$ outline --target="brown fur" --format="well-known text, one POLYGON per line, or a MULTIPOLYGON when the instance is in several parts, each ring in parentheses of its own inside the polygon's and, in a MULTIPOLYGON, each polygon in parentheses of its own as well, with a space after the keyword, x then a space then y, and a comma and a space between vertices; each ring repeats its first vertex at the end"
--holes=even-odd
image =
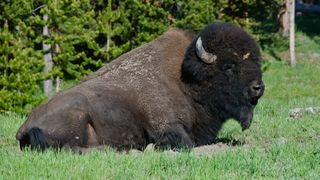
MULTIPOLYGON (((253 106, 248 109, 244 108, 240 115, 235 114, 227 115, 228 111, 219 106, 223 102, 215 102, 214 97, 220 98, 220 87, 225 87, 227 93, 230 87, 237 91, 237 81, 228 84, 228 79, 220 81, 224 78, 233 76, 229 68, 223 73, 225 66, 222 58, 219 67, 209 66, 194 56, 194 48, 195 36, 185 31, 175 29, 167 32, 153 41, 144 45, 125 54, 84 79, 81 83, 56 95, 50 100, 34 109, 26 121, 18 131, 16 137, 20 142, 21 148, 31 145, 31 149, 38 146, 42 149, 49 147, 67 147, 73 149, 107 146, 120 150, 127 150, 132 148, 144 149, 148 143, 154 143, 159 147, 180 147, 180 145, 190 147, 211 143, 222 124, 228 118, 238 118, 247 128, 251 121, 253 106), (187 79, 192 77, 192 62, 198 67, 203 67, 204 71, 197 72, 210 74, 215 73, 216 79, 197 75, 196 79, 207 78, 200 83, 189 84, 187 79), (190 75, 182 80, 184 70, 182 69, 184 62, 190 75), (218 97, 210 93, 218 93, 218 97), (211 106, 216 107, 213 111, 211 106)), ((232 40, 233 49, 239 53, 245 50, 252 51, 252 60, 248 59, 236 66, 239 69, 233 69, 242 72, 247 67, 253 68, 247 72, 253 71, 251 78, 257 78, 261 81, 261 72, 257 63, 259 54, 253 40, 243 32, 232 26, 226 26, 216 25, 224 28, 229 33, 239 33, 244 37, 239 39, 249 47, 245 49, 237 50, 237 38, 232 40)), ((226 43, 219 51, 223 51, 224 47, 230 45, 226 43)), ((244 80, 246 90, 249 84, 244 80)), ((237 97, 232 97, 231 101, 237 100, 237 97)), ((258 98, 263 94, 259 93, 258 98)))
POLYGON ((58 94, 50 100, 37 108, 33 111, 25 123, 20 129, 17 134, 17 139, 20 139, 27 131, 31 127, 38 127, 44 131, 47 136, 60 141, 58 144, 66 145, 63 141, 71 139, 67 144, 70 146, 95 146, 99 141, 99 144, 108 144, 116 147, 120 149, 124 147, 129 148, 133 147, 141 149, 147 142, 145 140, 140 142, 141 136, 137 141, 139 145, 135 146, 132 138, 136 138, 134 133, 125 141, 126 134, 121 134, 122 127, 124 132, 131 130, 129 123, 120 128, 112 128, 104 124, 104 117, 100 115, 100 108, 105 107, 104 103, 111 101, 122 103, 135 109, 137 119, 143 126, 160 131, 176 121, 187 120, 191 110, 186 99, 180 98, 170 98, 170 96, 182 96, 180 77, 181 66, 187 46, 190 44, 191 38, 190 34, 180 30, 171 30, 166 33, 155 40, 120 57, 86 78, 80 84, 58 94), (74 102, 82 98, 84 102, 78 102, 86 105, 79 107, 67 102, 74 102), (81 116, 88 116, 96 121, 91 122, 81 116), (89 133, 83 136, 80 132, 82 128, 89 133), (110 138, 116 135, 120 135, 120 138, 110 138), (181 109, 175 112, 169 109, 181 109), (85 139, 89 140, 85 142, 77 142, 85 139), (79 123, 80 119, 85 119, 84 122, 79 123), (151 120, 146 123, 146 119, 151 120), (80 117, 69 117, 71 116, 78 116, 80 117), (57 129, 53 128, 58 125, 57 129), (46 119, 54 119, 49 121, 46 119))

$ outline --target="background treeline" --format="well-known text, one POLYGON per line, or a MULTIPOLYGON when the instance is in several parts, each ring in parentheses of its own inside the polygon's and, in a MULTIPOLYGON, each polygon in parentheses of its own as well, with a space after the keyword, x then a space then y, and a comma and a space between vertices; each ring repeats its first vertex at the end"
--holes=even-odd
POLYGON ((54 80, 58 77, 67 80, 79 80, 89 73, 98 69, 108 62, 122 54, 142 44, 150 41, 171 27, 177 27, 197 31, 209 23, 217 20, 228 21, 237 24, 253 34, 260 44, 262 48, 268 45, 277 29, 276 22, 276 14, 281 5, 279 0, 174 0, 83 0, 1 0, 0 6, 0 111, 7 111, 26 112, 45 99, 41 86, 43 80, 48 79, 54 80), (44 64, 43 57, 45 53, 42 48, 43 43, 52 45, 51 52, 53 56, 53 70, 49 73, 43 73, 44 64), (42 32, 45 25, 49 26, 50 36, 43 37, 42 32), (48 15, 48 21, 44 20, 43 15, 48 15))

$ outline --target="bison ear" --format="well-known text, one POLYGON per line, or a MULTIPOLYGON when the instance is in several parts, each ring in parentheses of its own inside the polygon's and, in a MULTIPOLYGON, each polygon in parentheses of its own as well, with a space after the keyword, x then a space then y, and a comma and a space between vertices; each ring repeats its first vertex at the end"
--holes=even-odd
POLYGON ((234 74, 235 64, 225 64, 222 66, 222 70, 228 77, 232 77, 234 74))
POLYGON ((217 56, 211 53, 206 52, 206 51, 203 46, 202 43, 201 37, 200 36, 197 40, 196 45, 196 52, 198 57, 204 62, 208 64, 214 64, 216 62, 217 58, 217 56))

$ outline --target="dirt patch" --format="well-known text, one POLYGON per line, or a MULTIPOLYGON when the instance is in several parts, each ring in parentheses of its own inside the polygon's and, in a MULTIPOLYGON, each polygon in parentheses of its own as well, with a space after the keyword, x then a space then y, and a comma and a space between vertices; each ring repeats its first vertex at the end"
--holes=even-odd
MULTIPOLYGON (((232 149, 233 149, 236 147, 240 147, 249 146, 241 142, 237 141, 233 140, 234 141, 228 141, 224 139, 220 139, 219 142, 213 143, 215 144, 201 146, 193 148, 190 152, 192 152, 196 155, 202 155, 207 156, 216 154, 222 152, 232 149), (226 141, 228 142, 223 142, 226 141)), ((158 151, 156 150, 155 149, 154 144, 150 144, 146 147, 145 151, 158 151)), ((162 152, 164 152, 175 155, 179 153, 181 151, 177 150, 166 150, 162 152)), ((137 152, 132 150, 130 152, 132 151, 132 153, 136 153, 137 152)))
POLYGON ((233 147, 235 147, 224 143, 218 143, 216 144, 208 145, 197 147, 194 148, 193 151, 196 155, 213 155, 218 153, 224 151, 231 149, 233 147))

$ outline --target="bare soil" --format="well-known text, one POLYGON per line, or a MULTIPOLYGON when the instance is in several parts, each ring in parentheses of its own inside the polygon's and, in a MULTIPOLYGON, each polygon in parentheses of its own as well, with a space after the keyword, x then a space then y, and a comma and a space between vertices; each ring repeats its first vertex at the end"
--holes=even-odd
POLYGON ((220 143, 208 145, 197 147, 194 148, 193 151, 196 155, 213 155, 218 153, 224 151, 228 150, 234 146, 227 145, 229 144, 221 143, 220 141, 220 143))
MULTIPOLYGON (((212 155, 225 151, 232 149, 237 146, 247 146, 237 141, 232 141, 234 142, 219 142, 213 143, 215 144, 201 146, 193 148, 191 151, 192 152, 196 155, 212 155)), ((145 151, 155 151, 154 144, 150 144, 146 147, 145 151)), ((165 150, 166 153, 175 155, 175 154, 179 153, 179 150, 165 150)), ((136 150, 132 150, 129 152, 133 153, 137 153, 136 150)))

